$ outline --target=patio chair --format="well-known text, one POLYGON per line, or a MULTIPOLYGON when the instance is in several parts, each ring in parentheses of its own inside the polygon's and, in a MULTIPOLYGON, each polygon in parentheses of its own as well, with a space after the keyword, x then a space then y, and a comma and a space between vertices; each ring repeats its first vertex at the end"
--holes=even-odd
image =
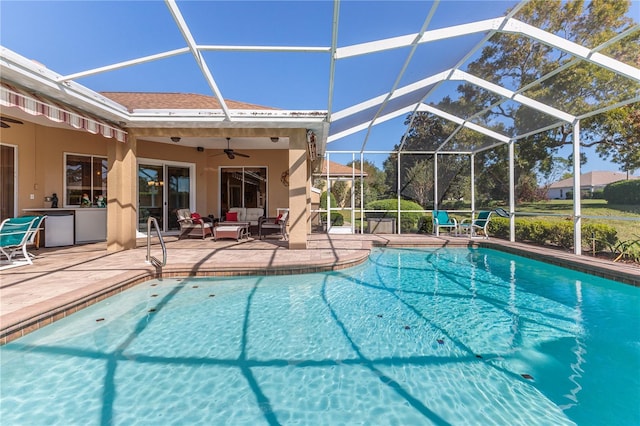
POLYGON ((452 230, 457 236, 458 225, 457 220, 449 216, 447 211, 441 211, 433 210, 433 228, 437 237, 439 235, 440 228, 448 229, 450 233, 452 230))
POLYGON ((208 235, 213 235, 212 230, 214 223, 205 220, 196 214, 192 214, 189 209, 176 209, 177 220, 180 227, 179 240, 185 237, 194 236, 204 239, 208 235))
POLYGON ((275 234, 280 235, 284 240, 288 240, 288 236, 286 232, 286 225, 288 218, 288 210, 286 210, 276 217, 264 217, 260 218, 258 225, 258 229, 259 239, 262 239, 266 235, 271 234, 275 234))
POLYGON ((489 239, 488 232, 488 227, 492 211, 480 211, 475 219, 464 219, 460 224, 460 229, 464 232, 468 234, 470 238, 479 235, 479 231, 483 234, 485 239, 489 239))
POLYGON ((22 217, 5 219, 0 225, 0 251, 11 263, 15 254, 21 253, 28 264, 32 264, 31 256, 27 251, 27 246, 32 243, 42 221, 47 216, 24 216, 22 217))
MULTIPOLYGON (((31 232, 30 230, 30 235, 27 241, 27 246, 34 246, 38 250, 39 246, 38 234, 41 229, 42 222, 48 217, 44 215, 42 216, 38 216, 39 219, 35 221, 32 225, 31 232)), ((30 257, 34 258, 35 256, 29 252, 30 257)))

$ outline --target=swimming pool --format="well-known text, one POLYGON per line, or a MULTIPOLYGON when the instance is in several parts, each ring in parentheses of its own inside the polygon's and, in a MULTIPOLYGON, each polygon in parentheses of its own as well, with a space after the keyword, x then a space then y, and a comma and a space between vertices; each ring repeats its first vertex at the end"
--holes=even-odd
POLYGON ((301 424, 306 425, 335 424, 533 424, 627 425, 640 423, 640 410, 636 407, 640 396, 640 289, 488 249, 375 249, 365 265, 331 273, 288 276, 170 279, 144 283, 0 348, 0 420, 7 425, 174 424, 301 424))

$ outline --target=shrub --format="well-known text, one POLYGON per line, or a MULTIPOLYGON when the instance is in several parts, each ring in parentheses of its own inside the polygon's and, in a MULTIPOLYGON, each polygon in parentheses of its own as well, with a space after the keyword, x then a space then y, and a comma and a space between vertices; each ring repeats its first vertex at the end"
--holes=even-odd
POLYGON ((550 231, 550 243, 564 248, 569 249, 573 247, 573 223, 569 220, 552 223, 550 231))
POLYGON ((534 243, 543 245, 550 241, 552 225, 548 221, 531 219, 516 220, 516 237, 521 240, 526 241, 530 241, 534 243))
POLYGON ((488 229, 489 234, 501 238, 509 238, 509 219, 500 217, 492 216, 489 224, 488 229))
POLYGON ((605 224, 601 224, 587 224, 582 227, 582 243, 583 247, 592 248, 593 239, 595 238, 595 251, 602 251, 615 245, 618 240, 616 229, 609 225, 605 224))
MULTIPOLYGON (((332 210, 331 213, 331 226, 342 226, 344 223, 344 216, 339 212, 332 210)), ((321 194, 320 201, 320 208, 326 211, 327 207, 327 191, 325 191, 321 194)), ((336 199, 333 193, 330 193, 330 201, 332 209, 337 207, 336 199)), ((321 214, 321 218, 322 222, 327 222, 327 212, 321 214)))
POLYGON ((640 204, 640 179, 635 179, 633 180, 628 180, 611 183, 606 186, 603 191, 603 198, 610 204, 625 204, 629 205, 640 204))
MULTIPOLYGON (((421 211, 423 210, 421 205, 409 200, 400 200, 400 209, 404 211, 401 215, 401 232, 406 233, 420 231, 426 227, 423 220, 421 223, 421 218, 425 218, 426 215, 421 211), (419 212, 405 212, 408 210, 420 210, 419 212)), ((397 218, 397 199, 385 199, 370 202, 364 207, 368 210, 380 210, 380 212, 366 212, 366 218, 397 218)))
MULTIPOLYGON (((327 209, 327 191, 325 191, 321 194, 320 201, 320 209, 325 210, 327 209)), ((337 204, 336 199, 333 193, 330 193, 330 203, 332 208, 334 208, 338 207, 337 204)))
MULTIPOLYGON (((569 220, 558 222, 551 222, 546 220, 523 218, 525 219, 516 219, 515 226, 516 240, 530 242, 543 245, 548 244, 559 246, 568 249, 573 248, 573 240, 574 236, 573 227, 573 222, 569 220)), ((615 246, 618 241, 617 232, 615 228, 607 224, 595 223, 590 223, 582 225, 582 247, 591 249, 592 245, 592 240, 595 235, 595 247, 598 252, 615 246)), ((509 238, 509 220, 505 218, 492 218, 489 227, 489 233, 497 237, 504 238, 509 238)))
MULTIPOLYGON (((344 217, 340 212, 332 211, 331 214, 331 225, 334 226, 342 226, 344 223, 344 217)), ((327 220, 327 213, 323 213, 322 216, 322 220, 326 222, 327 220)))

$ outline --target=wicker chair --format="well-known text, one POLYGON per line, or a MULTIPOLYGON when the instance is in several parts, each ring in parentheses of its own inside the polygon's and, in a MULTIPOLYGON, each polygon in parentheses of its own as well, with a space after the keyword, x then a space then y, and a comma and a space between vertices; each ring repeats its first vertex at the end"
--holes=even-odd
POLYGON ((259 239, 262 239, 264 235, 272 234, 276 234, 281 236, 285 240, 289 239, 286 230, 286 226, 289 212, 285 210, 284 212, 277 217, 263 217, 259 219, 258 228, 259 239))
POLYGON ((204 220, 204 218, 193 218, 190 209, 176 209, 177 220, 180 227, 179 239, 193 236, 198 237, 203 239, 207 236, 212 236, 213 223, 204 220))

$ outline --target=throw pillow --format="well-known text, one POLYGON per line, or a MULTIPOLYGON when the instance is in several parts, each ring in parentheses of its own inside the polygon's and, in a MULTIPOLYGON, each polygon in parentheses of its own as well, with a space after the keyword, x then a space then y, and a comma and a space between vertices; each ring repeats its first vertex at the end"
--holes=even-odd
POLYGON ((282 214, 279 214, 277 218, 275 220, 275 224, 279 224, 282 217, 282 214))
POLYGON ((201 215, 196 212, 195 212, 191 214, 191 218, 193 222, 193 223, 198 224, 202 223, 201 220, 201 215))
POLYGON ((233 222, 237 222, 238 220, 238 212, 227 212, 226 215, 226 221, 233 222))

